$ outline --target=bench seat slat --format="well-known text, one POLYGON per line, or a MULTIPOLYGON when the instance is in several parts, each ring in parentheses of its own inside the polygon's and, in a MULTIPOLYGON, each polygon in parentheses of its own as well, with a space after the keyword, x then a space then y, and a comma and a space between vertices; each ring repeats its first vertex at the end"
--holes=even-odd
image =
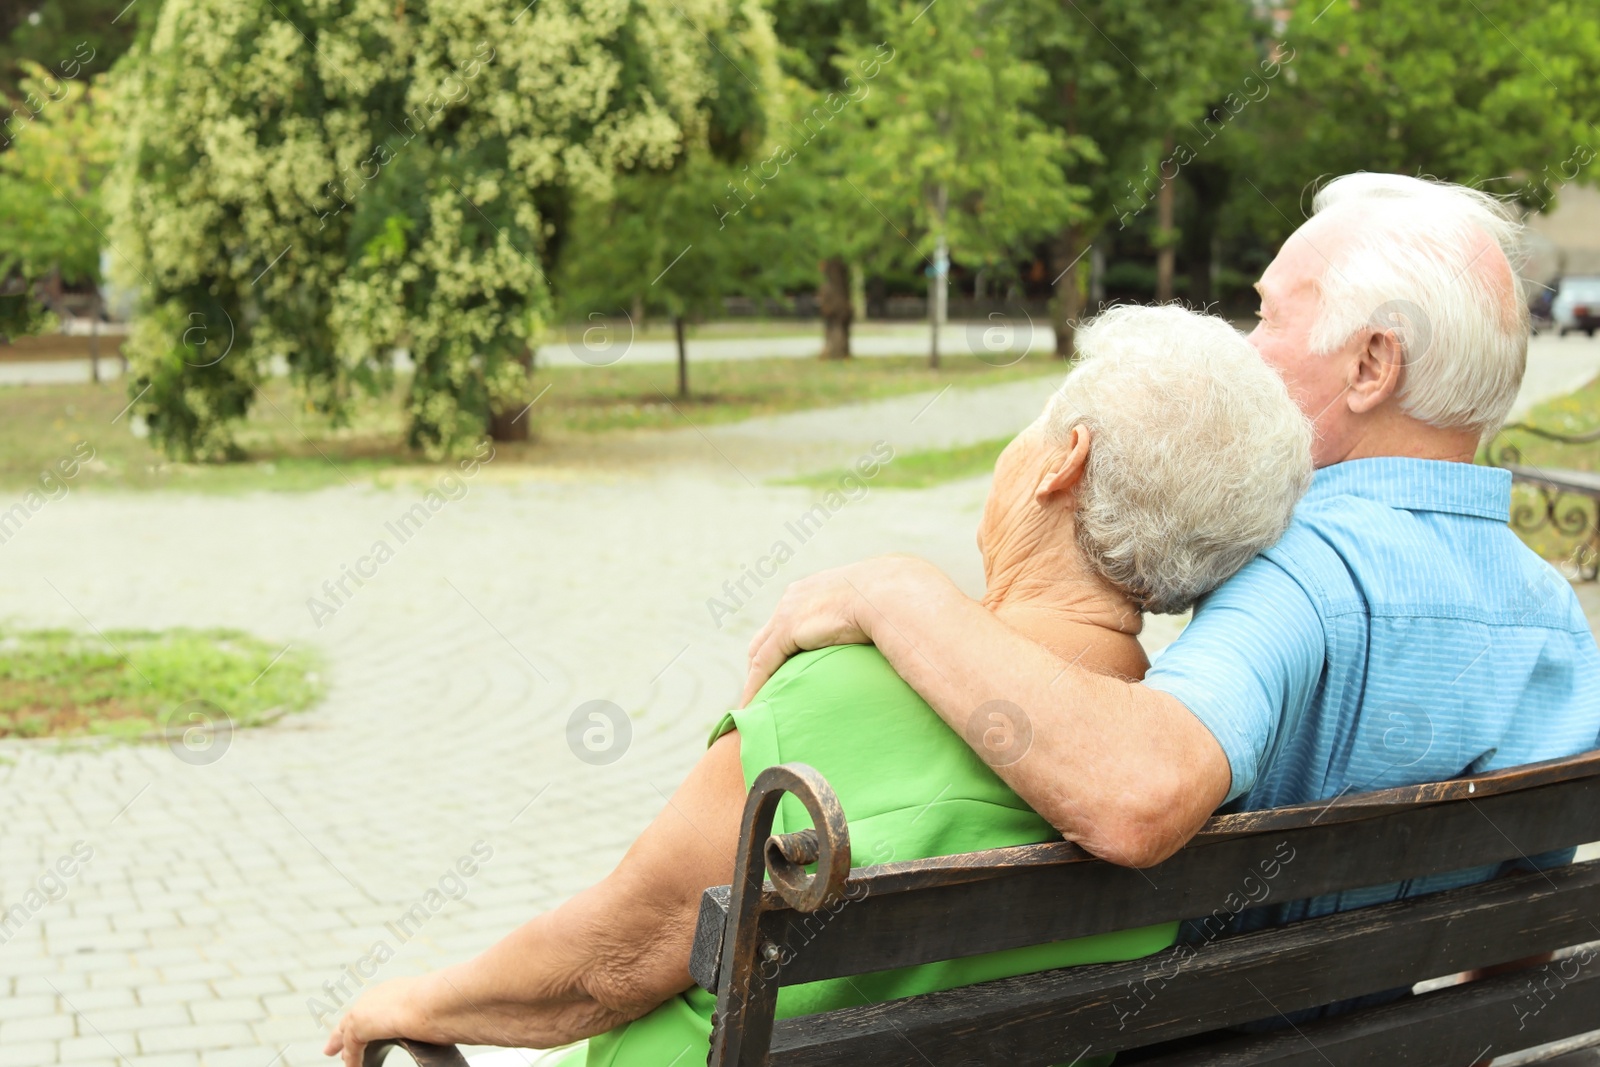
MULTIPOLYGON (((1052 971, 777 1023, 772 1039, 770 1067, 836 1067, 864 1063, 890 1067, 995 1063, 1045 1066, 1077 1055, 1130 1049, 1300 1009, 1594 939, 1600 907, 1600 860, 1543 873, 1510 877, 1444 893, 1334 915, 1194 946, 1181 946, 1142 960, 1052 971)), ((1545 1020, 1556 1037, 1587 1027, 1565 1026, 1565 1013, 1545 1020)), ((1584 974, 1600 974, 1600 958, 1581 967, 1584 974)), ((1501 1051, 1539 1044, 1535 1036, 1501 1051)), ((1512 1033, 1519 1018, 1508 1011, 1512 1033)), ((1471 1063, 1464 1055, 1449 1067, 1471 1063)))
POLYGON ((1569 980, 1539 992, 1530 991, 1528 973, 1505 975, 1435 991, 1351 1015, 1320 1021, 1292 1030, 1232 1038, 1204 1048, 1138 1060, 1139 1067, 1356 1067, 1371 1064, 1404 1064, 1408 1067, 1465 1067, 1485 1059, 1555 1041, 1594 1025, 1600 1018, 1600 963, 1589 963, 1569 980))
MULTIPOLYGON (((1600 839, 1600 776, 1483 797, 1454 800, 1348 821, 1313 822, 1277 833, 1195 842, 1156 867, 1141 871, 1092 860, 1062 859, 1059 845, 1027 846, 857 870, 847 886, 852 899, 837 910, 802 915, 776 900, 762 927, 775 931, 786 962, 777 978, 784 985, 924 963, 1167 921, 1242 910, 1229 901, 1270 904, 1508 860, 1600 839), (1263 884, 1269 896, 1254 896, 1263 884)), ((717 923, 727 924, 726 906, 707 895, 690 974, 715 992, 717 923)))

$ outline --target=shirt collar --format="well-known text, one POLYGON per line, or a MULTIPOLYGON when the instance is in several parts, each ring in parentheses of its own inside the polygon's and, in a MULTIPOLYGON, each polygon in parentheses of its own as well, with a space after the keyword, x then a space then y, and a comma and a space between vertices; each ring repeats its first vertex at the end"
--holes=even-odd
POLYGON ((1404 510, 1451 513, 1505 522, 1509 520, 1512 473, 1504 469, 1461 462, 1388 456, 1345 461, 1317 470, 1305 499, 1309 501, 1339 495, 1358 496, 1404 510))

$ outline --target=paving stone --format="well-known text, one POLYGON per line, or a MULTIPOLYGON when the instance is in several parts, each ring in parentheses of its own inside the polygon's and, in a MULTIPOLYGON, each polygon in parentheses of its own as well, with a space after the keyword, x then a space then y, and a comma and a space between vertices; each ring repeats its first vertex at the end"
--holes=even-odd
POLYGON ((85 1027, 85 1036, 66 1039, 59 1042, 59 1054, 61 1061, 74 1067, 78 1067, 85 1062, 94 1062, 111 1056, 113 1063, 116 1056, 122 1054, 130 1054, 135 1051, 135 1041, 130 1039, 111 1038, 112 1044, 107 1044, 107 1038, 85 1027), (127 1046, 119 1052, 114 1048, 117 1043, 127 1046))
POLYGON ((41 1014, 31 1018, 15 1018, 0 1022, 0 1046, 18 1043, 68 1038, 76 1035, 76 1025, 72 1016, 65 1014, 41 1014))
POLYGON ((216 1048, 251 1044, 254 1039, 249 1026, 237 1022, 215 1022, 211 1023, 172 1027, 141 1028, 137 1035, 140 1048, 145 1053, 155 1053, 216 1048))
POLYGON ((238 996, 219 1000, 194 1001, 187 1006, 197 1023, 226 1022, 236 1021, 253 1022, 260 1021, 272 1014, 259 997, 238 996))
POLYGON ((147 1005, 176 1003, 189 1005, 206 1002, 216 998, 216 993, 208 982, 174 982, 168 983, 156 981, 142 986, 137 990, 139 1003, 147 1005))
POLYGON ((27 1018, 53 1014, 57 1011, 58 998, 52 993, 48 995, 35 994, 31 995, 16 995, 0 998, 0 1020, 27 1018))
POLYGON ((16 1044, 0 1044, 0 1067, 44 1067, 58 1063, 58 1047, 54 1041, 36 1041, 16 1044))

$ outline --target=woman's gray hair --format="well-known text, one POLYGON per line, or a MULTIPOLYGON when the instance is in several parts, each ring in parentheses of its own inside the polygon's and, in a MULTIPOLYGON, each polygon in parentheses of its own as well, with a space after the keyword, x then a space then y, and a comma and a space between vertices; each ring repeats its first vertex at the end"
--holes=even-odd
POLYGON ((1291 399, 1281 378, 1227 321, 1172 306, 1116 306, 1080 328, 1075 336, 1080 358, 1045 413, 1047 429, 1062 441, 1080 423, 1091 431, 1089 458, 1079 493, 1075 535, 1089 562, 1102 576, 1153 613, 1180 613, 1280 538, 1312 476, 1311 426, 1291 399))

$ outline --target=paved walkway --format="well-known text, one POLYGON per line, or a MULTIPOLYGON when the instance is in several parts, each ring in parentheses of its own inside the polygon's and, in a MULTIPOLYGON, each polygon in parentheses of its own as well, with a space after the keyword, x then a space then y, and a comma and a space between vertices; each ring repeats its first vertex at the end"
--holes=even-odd
MULTIPOLYGON (((1556 395, 1580 386, 1600 372, 1600 338, 1544 334, 1532 339, 1526 394, 1542 396, 1556 395)), ((942 352, 986 356, 1000 362, 1024 351, 1054 351, 1054 334, 1047 324, 1016 321, 953 323, 940 330, 942 352)), ((568 340, 541 346, 537 355, 541 366, 612 365, 616 363, 671 363, 677 359, 674 342, 664 340, 592 339, 587 345, 581 333, 568 340)), ((692 362, 776 357, 813 359, 821 349, 817 329, 797 323, 795 335, 748 338, 709 336, 689 340, 687 348, 692 362)), ((875 323, 856 330, 852 347, 857 356, 922 355, 928 353, 928 329, 919 324, 875 323)), ((88 359, 60 360, 0 361, 0 385, 54 384, 89 381, 88 359)), ((105 356, 100 360, 101 376, 108 380, 121 377, 121 359, 105 356)), ((271 373, 287 374, 287 365, 279 361, 271 373)))
POLYGON ((694 761, 710 724, 738 692, 745 644, 789 578, 869 554, 901 549, 930 557, 974 593, 982 582, 972 537, 987 485, 980 478, 919 492, 866 491, 801 542, 789 526, 815 502, 813 490, 768 485, 803 457, 813 467, 844 463, 881 440, 900 451, 998 436, 1037 413, 1052 382, 1041 380, 630 439, 629 462, 613 468, 552 468, 538 480, 512 481, 490 464, 319 628, 306 601, 372 545, 427 486, 233 497, 74 493, 40 511, 1 551, 0 590, 13 625, 88 627, 235 626, 324 654, 330 691, 322 706, 268 729, 239 733, 214 763, 180 759, 166 747, 0 743, 1 902, 11 909, 0 929, 0 1066, 265 1067, 323 1063, 314 1000, 330 1008, 362 984, 459 960, 606 872, 694 761), (795 557, 718 625, 706 603, 783 538, 795 557), (620 708, 611 763, 568 739, 573 709, 597 699, 620 708))

